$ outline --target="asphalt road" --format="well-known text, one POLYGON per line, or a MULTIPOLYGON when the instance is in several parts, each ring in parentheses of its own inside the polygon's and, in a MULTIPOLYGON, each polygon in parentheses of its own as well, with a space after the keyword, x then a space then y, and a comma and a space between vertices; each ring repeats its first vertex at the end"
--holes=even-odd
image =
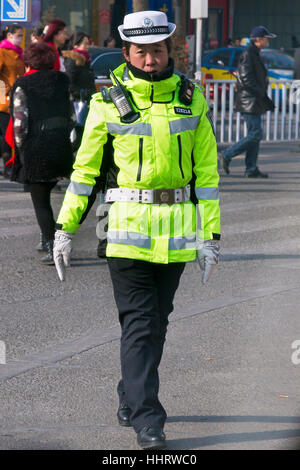
MULTIPOLYGON (((199 268, 195 262, 187 265, 175 299, 175 310, 171 316, 164 356, 160 368, 161 385, 160 398, 169 414, 165 429, 169 450, 234 449, 300 449, 300 406, 299 402, 300 344, 300 146, 295 144, 275 144, 261 149, 260 168, 270 174, 269 180, 252 180, 243 178, 243 157, 233 160, 231 175, 221 175, 222 245, 221 261, 215 274, 207 286, 201 286, 199 268)), ((96 205, 74 239, 73 261, 65 283, 60 283, 53 267, 42 266, 35 248, 39 235, 29 194, 23 192, 23 187, 0 178, 0 379, 0 449, 77 449, 138 450, 134 430, 119 427, 116 418, 117 400, 116 387, 119 377, 119 326, 106 262, 96 257, 96 205)), ((52 194, 56 214, 63 198, 63 191, 52 194)))

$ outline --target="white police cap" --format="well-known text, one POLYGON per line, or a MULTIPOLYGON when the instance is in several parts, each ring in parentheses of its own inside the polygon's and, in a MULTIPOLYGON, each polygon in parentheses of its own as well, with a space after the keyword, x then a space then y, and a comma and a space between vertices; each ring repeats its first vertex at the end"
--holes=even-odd
POLYGON ((150 44, 162 41, 168 38, 175 32, 176 26, 175 24, 169 22, 165 13, 158 11, 141 11, 125 15, 124 20, 124 24, 119 26, 118 28, 121 38, 126 41, 138 44, 150 44))

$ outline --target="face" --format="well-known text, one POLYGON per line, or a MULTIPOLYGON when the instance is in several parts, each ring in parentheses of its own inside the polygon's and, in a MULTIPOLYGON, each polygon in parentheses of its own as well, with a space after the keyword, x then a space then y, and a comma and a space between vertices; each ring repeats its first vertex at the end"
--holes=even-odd
POLYGON ((64 28, 58 32, 54 37, 54 41, 55 45, 59 47, 64 45, 66 41, 68 36, 67 35, 67 30, 68 29, 64 28))
POLYGON ((116 41, 114 37, 110 42, 107 43, 107 47, 114 48, 115 48, 116 44, 116 41))
POLYGON ((157 73, 162 71, 168 65, 169 57, 167 46, 165 40, 157 43, 140 45, 138 44, 130 44, 129 54, 128 56, 124 47, 123 52, 125 59, 137 68, 146 72, 153 73, 157 73))
POLYGON ((16 46, 20 46, 22 44, 23 38, 23 34, 22 29, 19 29, 14 32, 16 33, 9 33, 7 34, 7 38, 10 42, 16 46))
POLYGON ((256 38, 256 40, 255 44, 259 49, 263 49, 267 47, 269 43, 269 41, 267 37, 262 37, 264 38, 256 38))
POLYGON ((81 50, 88 51, 89 45, 90 45, 89 43, 89 39, 86 37, 85 36, 83 40, 78 46, 74 46, 78 49, 81 50))
POLYGON ((42 41, 42 37, 36 36, 35 37, 32 33, 31 36, 31 43, 35 43, 40 42, 42 41))

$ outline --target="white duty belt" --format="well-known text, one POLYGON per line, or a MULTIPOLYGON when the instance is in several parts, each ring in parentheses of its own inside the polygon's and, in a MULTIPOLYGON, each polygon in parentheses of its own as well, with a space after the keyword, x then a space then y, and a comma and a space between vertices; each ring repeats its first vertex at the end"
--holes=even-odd
POLYGON ((186 187, 177 189, 146 189, 124 188, 116 188, 108 189, 105 196, 105 202, 116 202, 114 201, 131 202, 145 203, 156 204, 174 204, 179 203, 186 202, 190 200, 190 187, 188 184, 186 187))

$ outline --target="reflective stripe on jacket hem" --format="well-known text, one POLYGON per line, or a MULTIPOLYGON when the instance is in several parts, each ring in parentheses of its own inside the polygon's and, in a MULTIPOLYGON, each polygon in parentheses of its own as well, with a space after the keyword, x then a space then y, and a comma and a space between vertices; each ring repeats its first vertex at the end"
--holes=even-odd
POLYGON ((138 233, 133 232, 117 231, 107 231, 107 239, 108 243, 121 244, 130 245, 142 248, 151 249, 151 237, 138 233))
MULTIPOLYGON (((107 239, 108 243, 127 245, 134 246, 140 248, 151 249, 151 237, 138 233, 133 232, 117 231, 107 231, 107 239)), ((189 237, 173 237, 169 238, 169 243, 168 250, 182 250, 187 249, 191 250, 196 248, 196 235, 193 235, 189 237)))

